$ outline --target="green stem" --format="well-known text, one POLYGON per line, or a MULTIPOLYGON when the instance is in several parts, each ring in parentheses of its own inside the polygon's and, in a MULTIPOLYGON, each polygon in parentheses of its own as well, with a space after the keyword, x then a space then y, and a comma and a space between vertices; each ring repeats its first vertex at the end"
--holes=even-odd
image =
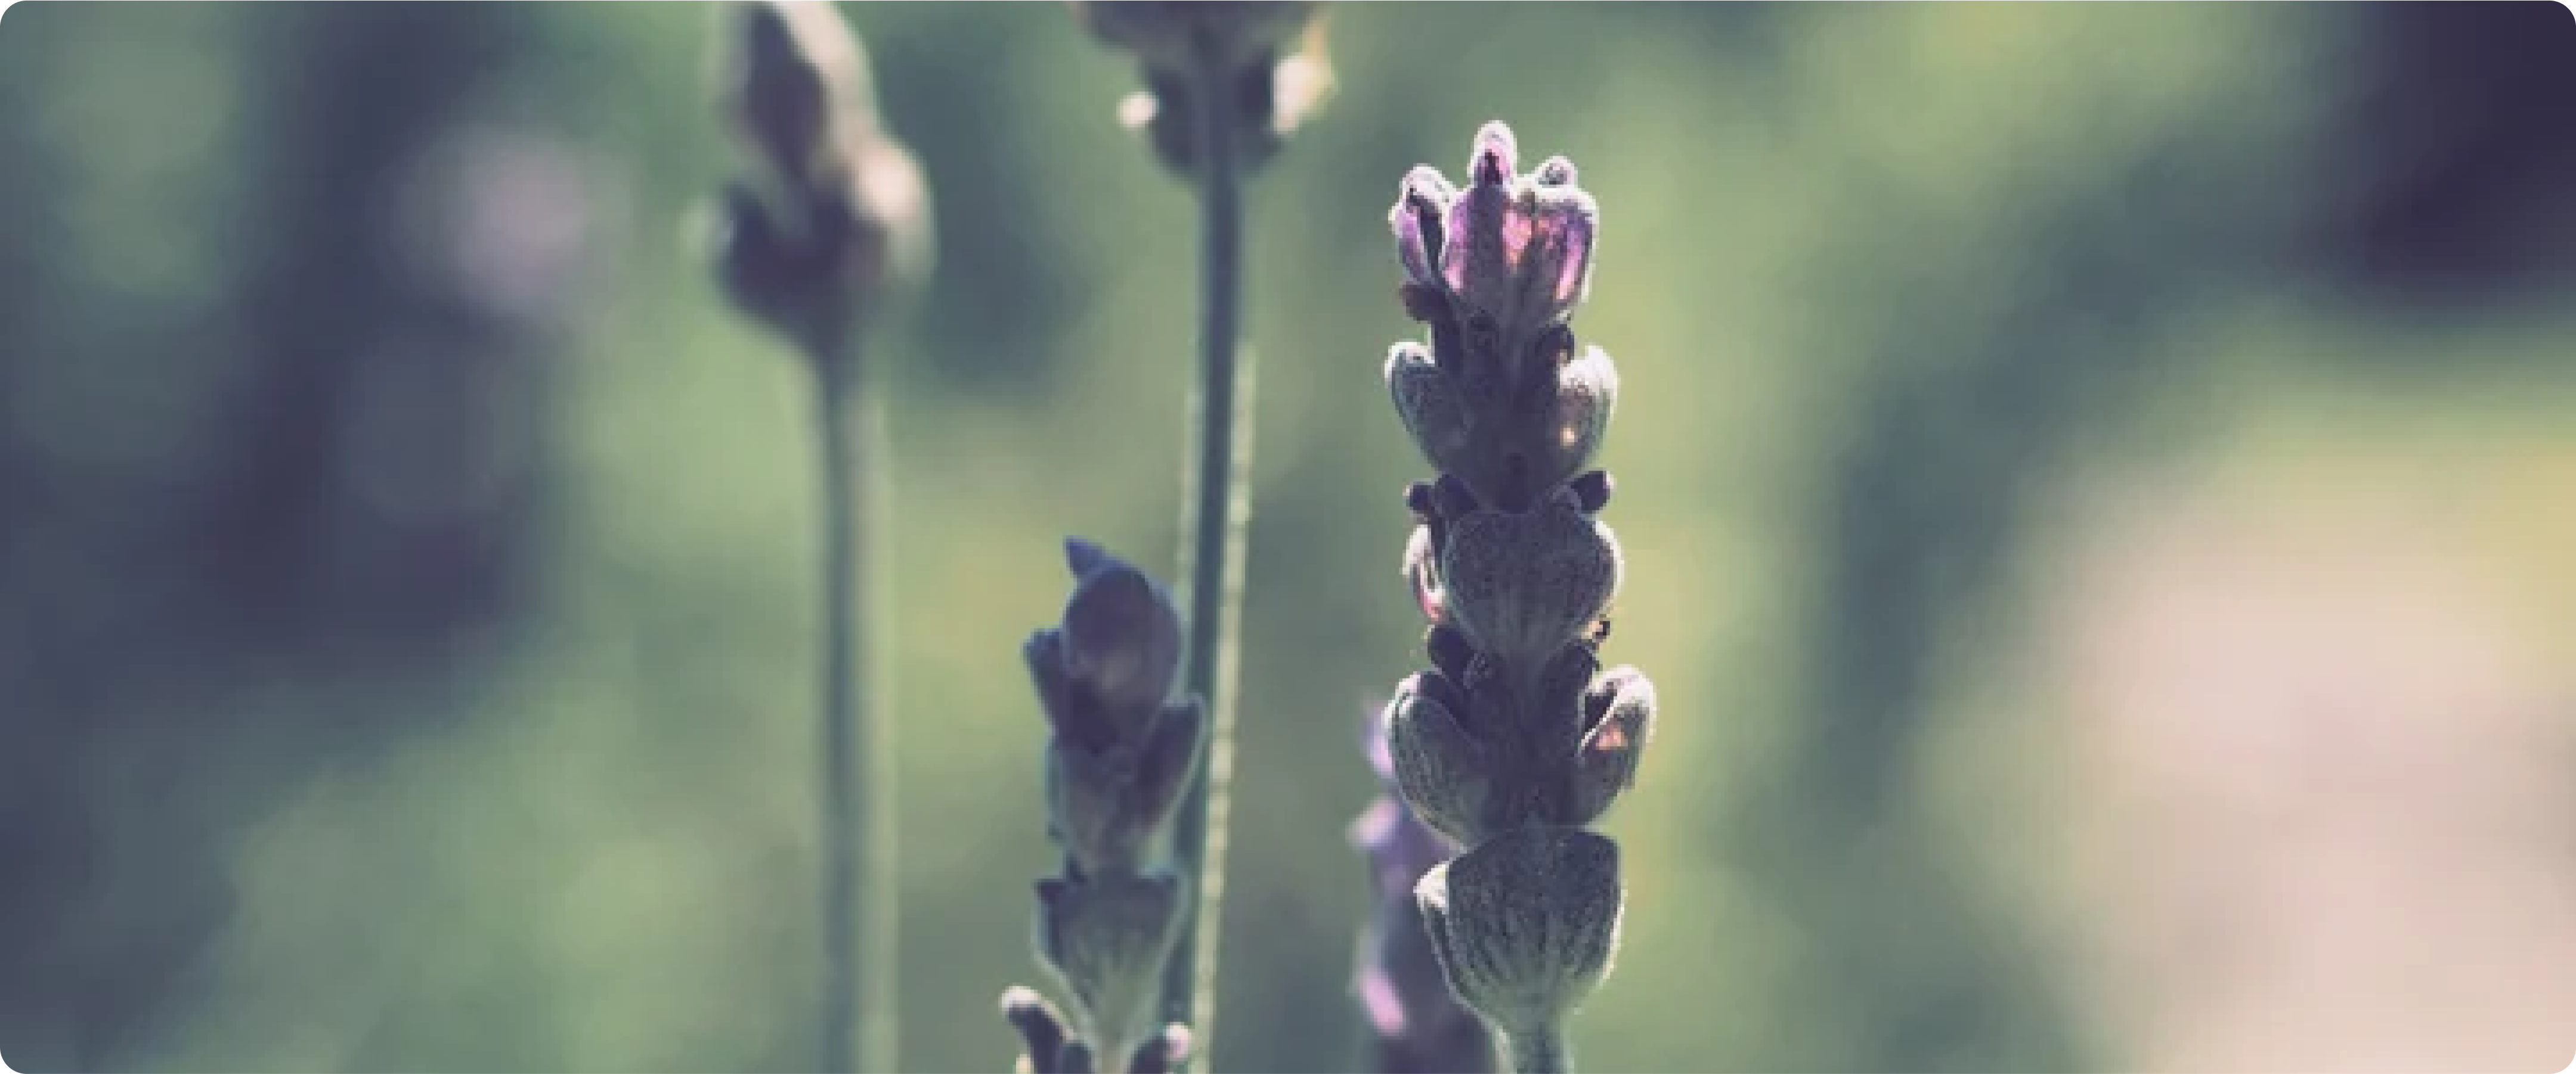
POLYGON ((823 881, 822 906, 826 964, 823 1057, 827 1074, 897 1070, 897 965, 899 870, 893 725, 888 707, 887 618, 881 610, 886 505, 889 501, 883 402, 862 387, 859 357, 845 348, 817 348, 814 357, 822 481, 824 608, 821 707, 823 881))
POLYGON ((1248 467, 1251 432, 1249 363, 1239 353, 1243 213, 1240 169, 1234 143, 1236 119, 1222 55, 1203 44, 1194 92, 1202 217, 1200 376, 1195 389, 1197 442, 1186 567, 1190 614, 1185 687, 1208 705, 1210 729, 1205 754, 1175 817, 1174 857, 1181 875, 1192 882, 1198 903, 1166 969, 1164 987, 1170 1020, 1191 1026, 1199 1067, 1213 1054, 1216 960, 1224 881, 1225 834, 1236 701, 1234 691, 1245 538, 1250 513, 1248 467))
POLYGON ((1507 1059, 1506 1069, 1514 1074, 1569 1074, 1573 1070, 1570 1049, 1561 1023, 1550 1022, 1516 1031, 1503 1031, 1496 1034, 1500 1046, 1507 1059))

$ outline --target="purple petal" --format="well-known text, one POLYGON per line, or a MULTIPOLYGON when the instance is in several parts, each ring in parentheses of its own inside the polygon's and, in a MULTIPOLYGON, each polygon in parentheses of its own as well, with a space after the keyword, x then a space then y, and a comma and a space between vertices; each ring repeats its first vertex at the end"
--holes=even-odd
POLYGON ((1410 279, 1417 283, 1434 286, 1439 278, 1436 268, 1443 244, 1442 219, 1455 195, 1454 189, 1434 168, 1418 165, 1406 178, 1400 188, 1399 198, 1390 213, 1390 224, 1397 240, 1398 252, 1410 279))
POLYGON ((1372 801, 1368 807, 1351 825, 1348 838, 1354 847, 1369 853, 1373 859, 1381 848, 1390 846, 1398 833, 1398 827, 1403 821, 1399 806, 1389 798, 1379 798, 1372 801))
POLYGON ((1359 998, 1372 1024, 1380 1035, 1386 1037, 1402 1037, 1407 1025, 1405 1006, 1388 974, 1372 962, 1364 966, 1359 976, 1358 986, 1359 998))

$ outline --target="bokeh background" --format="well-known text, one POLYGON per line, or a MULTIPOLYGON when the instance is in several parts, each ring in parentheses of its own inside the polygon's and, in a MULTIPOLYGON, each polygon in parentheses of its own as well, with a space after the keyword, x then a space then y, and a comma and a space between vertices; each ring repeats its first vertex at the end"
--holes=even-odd
MULTIPOLYGON (((1343 831, 1375 788, 1356 746, 1359 712, 1420 661, 1418 616, 1397 571, 1413 457, 1376 377, 1404 319, 1383 214, 1408 166, 1460 167, 1477 123, 1509 119, 1530 155, 1570 154, 1605 207, 1603 258, 1577 331, 1617 356, 1628 388, 1607 454, 1630 575, 1607 656, 1652 674, 1665 708, 1642 785, 1611 818, 1634 880, 1624 957, 1576 1030, 1587 1067, 1631 1071, 2557 1071, 2576 1045, 2576 107, 2576 21, 2557 3, 2320 5, 1336 5, 1330 19, 1338 94, 1253 193, 1250 337, 1260 353, 1259 438, 1219 1067, 1244 1071, 1354 1070, 1362 1035, 1346 987, 1368 880, 1343 831)), ((693 4, 27 5, 0 26, 0 1055, 28 1071, 800 1071, 814 1063, 814 475, 800 368, 710 288, 689 220, 736 164, 707 100, 713 10, 693 4)), ((938 271, 916 310, 873 349, 893 406, 903 771, 906 1070, 1002 1070, 1015 1050, 992 1002, 1030 967, 1027 882, 1050 868, 1034 780, 1042 732, 1016 647, 1064 598, 1057 538, 1080 532, 1163 572, 1174 562, 1195 250, 1192 200, 1112 118, 1136 74, 1052 4, 849 4, 874 54, 889 124, 923 160, 937 206, 938 271)))

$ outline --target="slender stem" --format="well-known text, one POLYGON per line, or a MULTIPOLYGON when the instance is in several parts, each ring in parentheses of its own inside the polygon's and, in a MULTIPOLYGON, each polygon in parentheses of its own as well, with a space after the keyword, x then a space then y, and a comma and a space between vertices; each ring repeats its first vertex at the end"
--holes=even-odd
POLYGON ((1213 1053, 1216 958, 1224 875, 1225 831, 1235 709, 1234 684, 1244 545, 1250 510, 1246 469, 1251 438, 1248 362, 1239 361, 1243 213, 1240 168, 1235 149, 1233 104, 1222 55, 1203 43, 1194 93, 1202 216, 1201 366, 1195 395, 1198 433, 1187 571, 1190 610, 1186 686, 1209 706, 1208 750, 1176 814, 1174 854, 1181 875, 1193 881, 1198 903, 1165 971, 1165 994, 1171 1020, 1191 1025, 1202 1070, 1213 1053))
POLYGON ((1515 1074, 1570 1074, 1573 1068, 1570 1050, 1561 1023, 1550 1022, 1521 1030, 1500 1032, 1496 1035, 1507 1060, 1507 1069, 1515 1074))
POLYGON ((823 882, 822 906, 826 964, 823 1058, 827 1074, 897 1070, 896 990, 899 878, 892 723, 887 706, 886 618, 880 611, 885 506, 888 502, 883 402, 862 389, 858 356, 841 348, 818 348, 814 358, 822 482, 824 613, 821 707, 823 882))

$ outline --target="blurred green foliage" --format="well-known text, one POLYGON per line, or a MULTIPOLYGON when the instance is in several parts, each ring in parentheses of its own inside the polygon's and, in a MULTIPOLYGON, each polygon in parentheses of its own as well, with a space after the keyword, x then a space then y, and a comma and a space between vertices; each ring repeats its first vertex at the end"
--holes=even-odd
MULTIPOLYGON (((19 1070, 802 1070, 813 1035, 812 484, 799 368, 714 294, 687 227, 731 165, 706 93, 712 12, 692 4, 21 6, 0 27, 0 554, 0 1049, 19 1070), (445 170, 483 207, 462 217, 410 209, 445 170)), ((1356 744, 1359 712, 1420 662, 1418 617, 1399 577, 1403 483, 1421 475, 1377 381, 1386 345, 1406 334, 1383 215, 1407 166, 1459 167, 1478 122, 1509 119, 1530 155, 1569 154, 1605 208, 1603 257, 1577 332, 1616 356, 1628 391, 1607 456, 1630 580, 1606 655, 1653 675, 1667 713, 1642 785, 1611 819, 1635 885, 1621 966, 1576 1027, 1585 1065, 1602 1070, 2058 1070, 2120 1063, 2060 999, 1998 843, 2016 827, 1942 822, 1923 741, 1960 615, 2005 582, 2034 500, 2068 459, 2184 441, 2235 369, 2265 368, 2260 391, 2309 398, 2356 377, 2509 376, 2566 400, 2566 326, 2513 299, 2562 276, 2570 214, 2545 183, 2486 193, 2511 226, 2454 220, 2441 235, 2507 235, 2416 277, 2349 243, 2416 171, 2484 151, 2380 110, 2402 25, 2330 5, 1345 5, 1330 14, 1338 95, 1253 191, 1250 336, 1261 357, 1256 494, 1223 980, 1223 1070, 1348 1069, 1360 1041, 1344 982, 1368 892, 1342 829, 1373 789, 1356 744), (2382 337, 2402 325, 2426 342, 2380 363, 2257 357, 2382 337), (2422 296, 2491 262, 2468 314, 2422 296)), ((1027 881, 1049 870, 1035 777, 1041 729, 1016 649, 1063 599, 1056 539, 1083 533, 1149 566, 1174 562, 1194 247, 1191 199, 1112 118, 1135 74, 1044 5, 872 4, 846 8, 874 52, 888 123, 922 158, 940 217, 936 284, 875 346, 894 405, 904 785, 906 1069, 1000 1070, 1014 1045, 992 1009, 1003 985, 1029 979, 1027 881)))

